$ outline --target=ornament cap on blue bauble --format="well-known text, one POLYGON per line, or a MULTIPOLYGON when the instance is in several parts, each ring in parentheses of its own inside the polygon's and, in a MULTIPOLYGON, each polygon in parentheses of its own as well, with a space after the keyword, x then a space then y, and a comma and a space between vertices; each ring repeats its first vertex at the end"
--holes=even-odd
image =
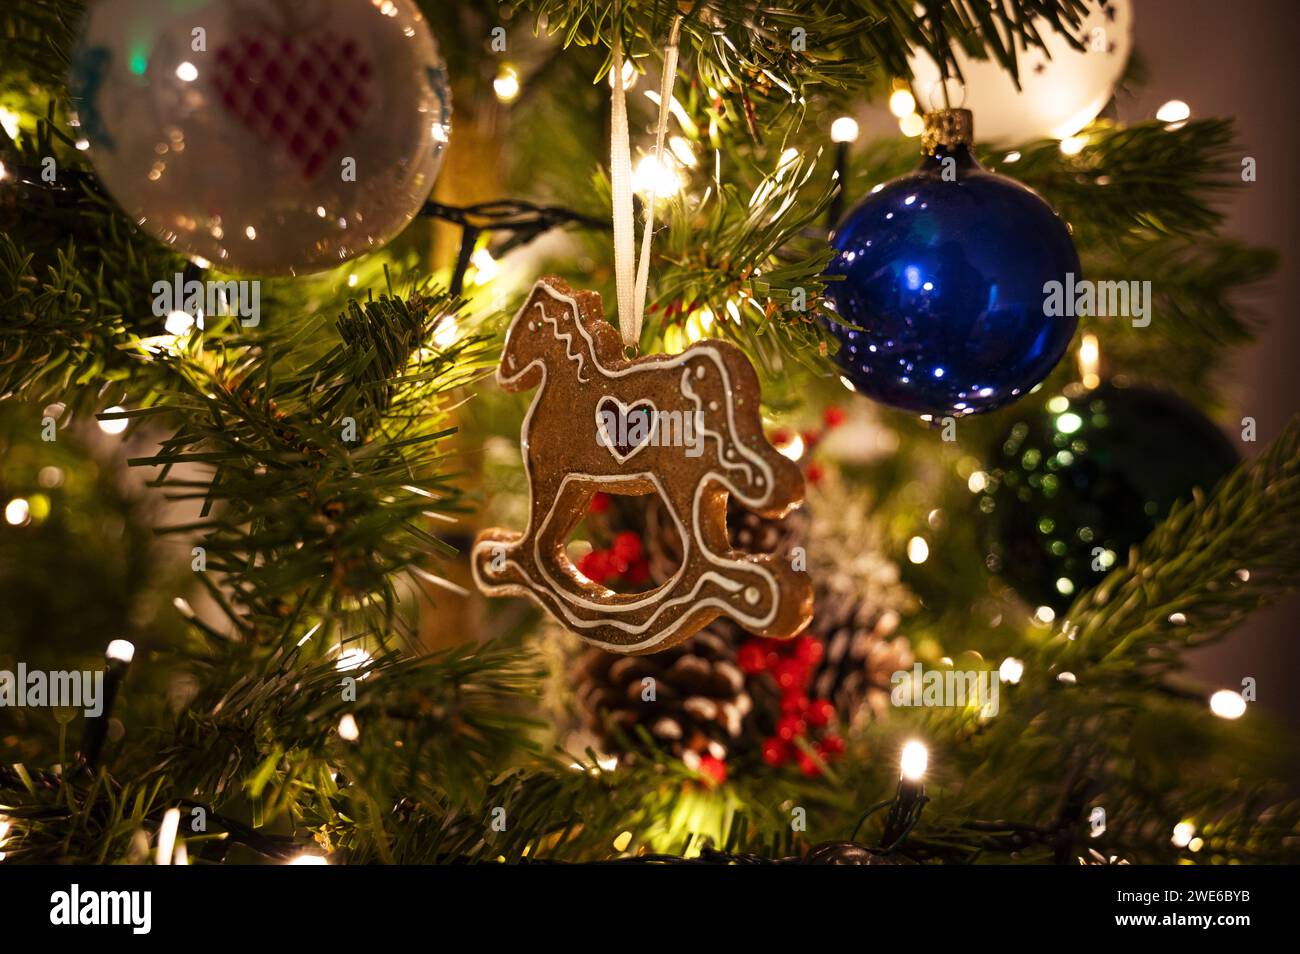
POLYGON ((990 411, 1018 400, 1046 378, 1068 348, 1078 322, 1075 316, 1049 316, 1045 306, 1048 283, 1081 279, 1080 263, 1067 227, 1040 195, 1012 179, 983 169, 972 153, 973 117, 969 110, 943 109, 926 115, 922 161, 916 172, 881 185, 847 214, 830 239, 836 252, 826 274, 843 278, 827 282, 828 305, 839 319, 826 324, 840 344, 836 357, 842 375, 857 391, 883 403, 932 418, 990 411))

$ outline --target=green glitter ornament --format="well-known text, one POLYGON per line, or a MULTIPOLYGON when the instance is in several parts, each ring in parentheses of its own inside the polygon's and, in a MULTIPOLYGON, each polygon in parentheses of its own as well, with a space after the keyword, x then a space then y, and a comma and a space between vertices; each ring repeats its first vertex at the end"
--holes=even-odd
POLYGON ((1094 586, 1118 563, 1126 561, 1130 546, 1142 542, 1179 499, 1190 498, 1194 486, 1208 491, 1238 463, 1238 454, 1226 437, 1192 405, 1167 393, 1106 383, 1092 391, 1077 386, 1047 398, 1016 421, 992 449, 977 505, 982 518, 987 569, 1002 576, 1028 604, 1064 611, 1080 593, 1094 586))

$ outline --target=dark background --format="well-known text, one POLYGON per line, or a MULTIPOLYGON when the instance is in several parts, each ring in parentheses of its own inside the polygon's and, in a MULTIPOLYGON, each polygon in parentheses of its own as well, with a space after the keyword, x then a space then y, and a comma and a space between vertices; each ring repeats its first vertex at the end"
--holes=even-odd
MULTIPOLYGON (((1135 0, 1135 48, 1148 67, 1148 82, 1138 95, 1118 103, 1121 120, 1149 119, 1164 101, 1180 98, 1190 105, 1193 115, 1234 117, 1243 155, 1257 159, 1257 180, 1231 191, 1222 203, 1229 231, 1250 242, 1273 247, 1281 254, 1278 273, 1252 297, 1261 318, 1257 342, 1237 355, 1225 380, 1225 390, 1238 417, 1253 416, 1258 424, 1258 443, 1238 444, 1251 457, 1276 438, 1290 417, 1300 410, 1300 334, 1297 323, 1297 247, 1300 240, 1300 152, 1295 118, 1300 104, 1295 37, 1300 21, 1300 4, 1292 0, 1240 0, 1231 4, 1207 0, 1135 0)), ((1245 675, 1257 680, 1259 706, 1285 718, 1294 729, 1300 729, 1300 695, 1291 681, 1300 670, 1300 647, 1294 630, 1300 597, 1294 597, 1256 615, 1220 643, 1195 651, 1190 660, 1200 680, 1235 689, 1245 675)), ((1290 777, 1300 787, 1300 759, 1292 752, 1290 777)))

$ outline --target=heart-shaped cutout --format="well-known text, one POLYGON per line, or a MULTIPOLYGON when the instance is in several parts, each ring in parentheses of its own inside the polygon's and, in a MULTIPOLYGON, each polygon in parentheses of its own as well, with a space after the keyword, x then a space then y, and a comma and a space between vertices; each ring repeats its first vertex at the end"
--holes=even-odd
POLYGON ((218 68, 213 81, 223 107, 258 138, 285 153, 296 163, 305 179, 312 179, 321 171, 340 143, 361 124, 372 102, 373 66, 357 41, 328 31, 306 37, 269 39, 242 32, 216 50, 218 68))
POLYGON ((657 418, 657 409, 651 401, 643 399, 627 404, 612 397, 604 397, 597 406, 596 421, 599 441, 622 464, 654 441, 657 418))

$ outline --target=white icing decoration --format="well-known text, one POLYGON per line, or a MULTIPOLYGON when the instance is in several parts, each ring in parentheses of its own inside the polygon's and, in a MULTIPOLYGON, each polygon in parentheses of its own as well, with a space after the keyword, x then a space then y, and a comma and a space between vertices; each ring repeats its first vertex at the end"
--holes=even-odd
MULTIPOLYGON (((472 571, 480 587, 490 594, 493 588, 479 579, 479 553, 532 541, 534 565, 546 582, 534 581, 518 561, 507 559, 497 576, 504 575, 505 566, 512 566, 551 612, 560 611, 568 625, 578 630, 608 627, 636 635, 651 633, 647 638, 635 643, 611 643, 584 636, 588 642, 608 650, 631 653, 668 641, 692 614, 688 609, 662 631, 651 632, 658 618, 680 606, 717 607, 745 628, 760 630, 777 618, 781 590, 773 573, 753 561, 728 559, 711 552, 701 536, 700 506, 708 483, 715 480, 750 508, 768 504, 770 490, 756 496, 737 488, 726 471, 707 470, 697 479, 692 502, 691 531, 688 535, 672 498, 666 493, 658 475, 652 471, 611 474, 568 473, 562 480, 540 526, 533 531, 532 505, 527 526, 515 544, 494 540, 482 540, 473 548, 472 571), (552 575, 539 545, 556 513, 556 506, 571 482, 594 485, 624 483, 641 478, 653 484, 671 515, 684 546, 683 560, 672 578, 653 591, 630 595, 614 604, 592 600, 571 590, 552 575), (743 590, 743 598, 752 606, 762 598, 760 588, 733 580, 732 576, 759 576, 771 598, 767 612, 757 617, 738 610, 730 601, 713 596, 698 598, 705 584, 714 584, 733 596, 743 590), (690 592, 672 596, 690 560, 693 545, 708 562, 727 572, 702 572, 690 592), (628 613, 655 605, 653 615, 639 624, 617 618, 619 614, 628 613), (596 612, 594 620, 580 615, 583 610, 596 612)), ((719 372, 724 393, 730 393, 730 380, 721 352, 707 344, 697 344, 673 359, 611 370, 601 365, 592 336, 581 321, 577 301, 541 281, 535 286, 568 306, 573 324, 586 343, 586 354, 576 349, 573 335, 560 329, 558 320, 547 314, 540 301, 534 305, 565 347, 565 357, 577 364, 578 381, 588 383, 583 374, 587 358, 599 374, 612 379, 676 368, 699 356, 713 363, 719 372)), ((741 471, 756 489, 773 486, 771 465, 738 439, 733 406, 727 405, 727 436, 699 425, 703 437, 715 439, 725 461, 735 461, 737 448, 746 460, 727 468, 741 471)), ((542 378, 523 424, 524 465, 531 491, 533 484, 527 449, 529 426, 547 385, 548 367, 540 356, 512 375, 504 376, 499 367, 496 379, 504 386, 516 381, 539 365, 542 378)), ((689 384, 689 368, 683 368, 679 390, 695 407, 696 421, 703 421, 702 401, 689 384)), ((601 405, 613 400, 623 413, 648 401, 624 402, 605 394, 596 400, 597 426, 604 430, 598 411, 601 405)), ((644 442, 622 457, 608 440, 607 445, 620 465, 644 447, 644 442)), ((526 303, 510 324, 507 342, 528 308, 526 303)), ((703 378, 707 370, 703 362, 695 366, 696 378, 703 378)), ((511 369, 516 365, 513 354, 508 356, 511 369)), ((719 403, 711 401, 708 408, 716 411, 719 403)))

